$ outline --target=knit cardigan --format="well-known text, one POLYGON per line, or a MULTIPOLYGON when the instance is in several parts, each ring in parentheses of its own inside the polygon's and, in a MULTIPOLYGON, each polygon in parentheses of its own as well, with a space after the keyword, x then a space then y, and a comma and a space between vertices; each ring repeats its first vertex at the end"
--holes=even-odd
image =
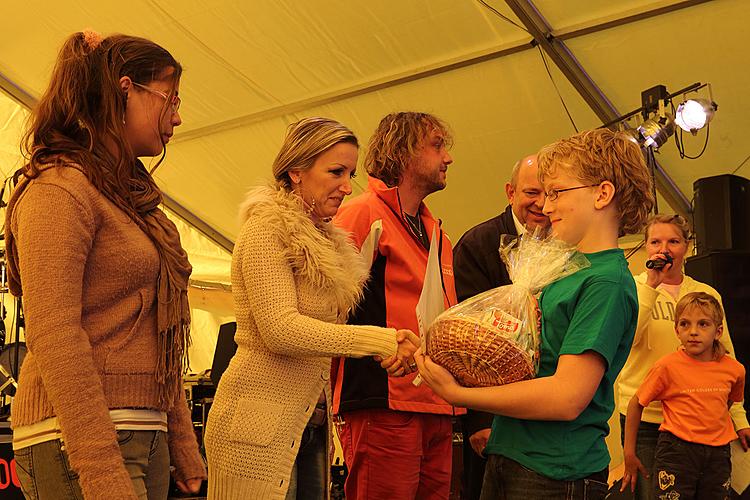
POLYGON ((235 338, 238 348, 219 384, 209 416, 205 438, 209 470, 209 499, 284 499, 302 434, 321 392, 329 386, 331 356, 393 355, 397 347, 394 329, 341 324, 360 296, 368 268, 350 243, 347 234, 331 224, 316 225, 305 212, 297 195, 261 186, 250 192, 240 214, 244 222, 233 254, 232 281, 237 327, 235 338))
POLYGON ((170 402, 162 405, 158 403, 156 298, 159 256, 151 240, 133 221, 100 193, 75 166, 47 168, 23 190, 16 190, 10 200, 6 223, 8 245, 15 245, 15 251, 8 251, 9 258, 17 257, 13 267, 19 270, 23 295, 28 353, 21 368, 18 391, 12 405, 12 427, 25 426, 56 415, 71 465, 87 500, 113 500, 137 498, 121 455, 109 410, 121 408, 153 409, 167 412, 170 456, 177 480, 206 476, 183 391, 176 390, 170 402))

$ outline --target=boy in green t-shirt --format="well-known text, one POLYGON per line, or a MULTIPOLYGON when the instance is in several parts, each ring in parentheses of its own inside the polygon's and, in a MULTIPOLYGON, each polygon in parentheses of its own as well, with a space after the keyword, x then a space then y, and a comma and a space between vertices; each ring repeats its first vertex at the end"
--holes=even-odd
POLYGON ((607 490, 609 455, 604 439, 609 431, 607 422, 614 408, 613 384, 628 355, 637 321, 638 305, 635 284, 617 240, 620 235, 639 232, 654 204, 651 179, 639 147, 624 134, 605 129, 584 132, 544 147, 538 155, 540 177, 546 194, 544 213, 550 218, 553 234, 574 246, 589 259, 591 266, 547 286, 541 294, 542 325, 539 369, 537 378, 497 387, 469 388, 460 386, 448 372, 420 353, 415 357, 423 379, 435 392, 452 404, 495 413, 491 437, 485 452, 489 456, 481 499, 572 498, 604 498, 607 490))

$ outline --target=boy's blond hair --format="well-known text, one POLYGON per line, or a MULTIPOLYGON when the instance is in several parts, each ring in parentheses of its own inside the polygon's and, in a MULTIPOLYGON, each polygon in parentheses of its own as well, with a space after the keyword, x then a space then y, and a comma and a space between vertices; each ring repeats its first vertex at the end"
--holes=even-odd
POLYGON ((615 188, 614 202, 619 216, 619 235, 639 233, 653 208, 654 198, 652 179, 640 148, 628 135, 604 128, 585 131, 543 147, 538 154, 539 177, 542 182, 546 175, 554 175, 558 168, 577 177, 585 184, 596 184, 605 181, 611 182, 615 188))
MULTIPOLYGON (((675 309, 675 329, 679 323, 679 321, 685 310, 691 307, 696 307, 709 316, 716 323, 717 328, 723 324, 724 313, 721 305, 715 297, 705 292, 691 292, 682 297, 678 302, 675 309)), ((717 359, 727 353, 725 346, 716 339, 714 341, 714 357, 717 359)))

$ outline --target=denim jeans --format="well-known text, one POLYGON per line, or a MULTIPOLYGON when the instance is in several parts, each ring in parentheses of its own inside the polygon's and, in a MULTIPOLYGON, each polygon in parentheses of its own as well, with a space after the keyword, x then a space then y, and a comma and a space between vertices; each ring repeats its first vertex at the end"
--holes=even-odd
MULTIPOLYGON (((63 445, 60 440, 53 440, 14 451, 17 474, 23 493, 27 500, 84 500, 78 481, 78 474, 71 468, 63 445)), ((133 431, 126 430, 117 432, 118 444, 136 493, 140 500, 163 500, 167 498, 169 486, 169 469, 170 461, 166 433, 159 431, 133 431)))
MULTIPOLYGON (((654 456, 655 456, 660 424, 645 422, 641 421, 637 432, 636 455, 649 472, 650 477, 646 478, 640 474, 638 475, 634 497, 635 500, 651 500, 653 498, 653 472, 654 456)), ((621 443, 624 447, 625 420, 626 416, 620 413, 621 443)))
POLYGON ((551 479, 527 468, 515 461, 500 455, 490 455, 487 462, 480 500, 524 500, 533 499, 556 500, 603 500, 608 492, 608 470, 606 469, 581 479, 570 481, 551 479))
POLYGON ((292 471, 289 488, 286 495, 286 500, 321 500, 326 498, 326 449, 328 444, 327 435, 327 425, 324 424, 316 427, 310 425, 306 426, 300 441, 300 447, 292 471))
POLYGON ((664 498, 684 500, 723 500, 729 497, 731 469, 730 445, 712 446, 688 442, 681 439, 668 432, 660 432, 655 456, 653 488, 655 498, 664 498))

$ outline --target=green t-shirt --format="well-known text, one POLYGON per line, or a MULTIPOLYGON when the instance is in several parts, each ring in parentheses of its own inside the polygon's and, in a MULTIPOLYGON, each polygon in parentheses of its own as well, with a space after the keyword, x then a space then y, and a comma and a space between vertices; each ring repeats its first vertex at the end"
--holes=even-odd
POLYGON ((541 349, 538 377, 550 376, 555 373, 559 356, 563 354, 580 354, 591 349, 606 359, 606 370, 591 402, 575 420, 569 422, 525 420, 499 416, 495 416, 486 453, 503 455, 542 475, 559 480, 576 480, 605 469, 609 463, 609 454, 604 438, 609 432, 608 420, 614 409, 613 385, 628 356, 637 324, 638 304, 635 284, 622 251, 617 248, 585 255, 592 265, 548 286, 543 291, 540 301, 542 316, 541 349))

